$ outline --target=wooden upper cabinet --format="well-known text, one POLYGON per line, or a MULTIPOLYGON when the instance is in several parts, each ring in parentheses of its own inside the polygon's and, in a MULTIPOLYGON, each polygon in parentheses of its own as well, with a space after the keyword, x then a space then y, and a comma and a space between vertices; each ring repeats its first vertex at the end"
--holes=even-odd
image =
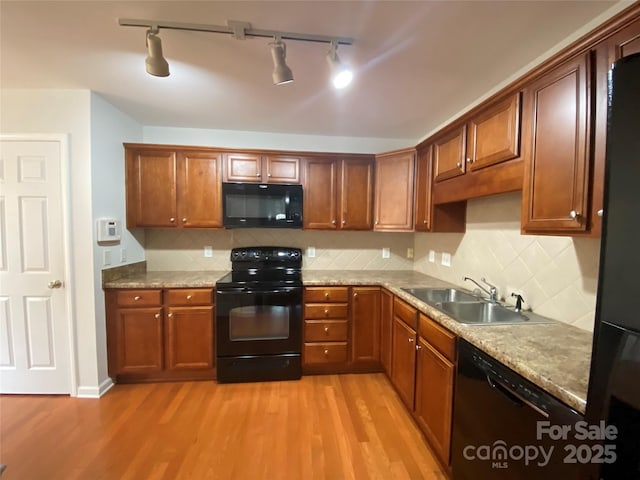
POLYGON ((466 125, 462 125, 436 138, 433 142, 434 181, 444 180, 464 174, 466 170, 465 156, 466 150, 466 125))
POLYGON ((125 144, 126 172, 127 228, 142 227, 184 228, 222 227, 221 181, 220 177, 221 159, 220 153, 203 150, 178 150, 171 147, 162 148, 125 144))
POLYGON ((338 189, 337 162, 333 160, 310 158, 305 161, 305 175, 303 213, 303 228, 308 229, 337 229, 337 199, 338 189))
POLYGON ((372 204, 373 186, 373 157, 367 158, 334 159, 320 158, 309 158, 305 160, 304 191, 304 209, 303 220, 305 229, 344 230, 371 230, 373 222, 372 204))
POLYGON ((126 156, 127 228, 142 227, 175 227, 177 223, 177 156, 175 151, 157 149, 126 149, 126 156))
POLYGON ((590 64, 590 54, 585 54, 571 60, 532 81, 524 89, 523 112, 523 151, 525 162, 523 193, 522 230, 526 233, 548 233, 581 232, 586 230, 588 209, 590 149, 590 64))
POLYGON ((415 213, 415 231, 429 231, 431 226, 431 209, 432 201, 431 196, 432 174, 432 145, 418 151, 417 156, 416 174, 415 213))
POLYGON ((360 160, 355 159, 351 160, 342 160, 340 171, 341 175, 340 190, 340 228, 351 230, 371 230, 373 225, 373 212, 372 203, 374 184, 374 165, 372 160, 364 159, 360 160))
POLYGON ((392 152, 376 156, 376 180, 375 184, 374 231, 413 231, 414 225, 413 205, 414 201, 415 149, 409 149, 400 151, 392 152))
POLYGON ((224 153, 225 165, 225 171, 224 180, 228 182, 278 183, 291 184, 300 184, 300 158, 277 155, 266 155, 243 153, 224 153))
POLYGON ((515 158, 519 156, 520 138, 520 93, 518 92, 503 100, 493 104, 468 121, 467 132, 466 162, 472 171, 515 158))
POLYGON ((220 171, 221 154, 217 153, 195 152, 180 152, 178 156, 179 185, 178 192, 178 220, 181 226, 188 227, 222 227, 222 201, 220 171))

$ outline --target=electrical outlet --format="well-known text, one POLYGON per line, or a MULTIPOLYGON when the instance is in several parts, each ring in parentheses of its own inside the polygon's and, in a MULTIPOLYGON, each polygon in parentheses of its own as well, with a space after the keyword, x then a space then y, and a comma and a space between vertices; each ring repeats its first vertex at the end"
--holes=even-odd
POLYGON ((408 248, 407 249, 407 253, 406 255, 408 259, 413 259, 414 257, 414 249, 410 247, 408 248))
POLYGON ((382 250, 382 258, 386 259, 390 258, 390 248, 387 247, 383 247, 382 250))
POLYGON ((126 262, 127 256, 126 248, 121 248, 120 253, 120 262, 126 262))
POLYGON ((430 250, 428 256, 428 261, 431 263, 435 263, 436 259, 436 253, 434 250, 430 250))
POLYGON ((204 246, 204 253, 203 251, 204 257, 209 258, 213 257, 213 251, 212 246, 204 246))
POLYGON ((311 246, 309 247, 307 247, 307 257, 310 258, 315 258, 316 256, 316 248, 311 246))
POLYGON ((451 256, 449 253, 445 252, 443 252, 441 256, 441 265, 448 267, 452 266, 451 265, 451 256))
POLYGON ((104 266, 108 266, 112 264, 111 251, 109 250, 104 250, 103 253, 103 264, 104 266))

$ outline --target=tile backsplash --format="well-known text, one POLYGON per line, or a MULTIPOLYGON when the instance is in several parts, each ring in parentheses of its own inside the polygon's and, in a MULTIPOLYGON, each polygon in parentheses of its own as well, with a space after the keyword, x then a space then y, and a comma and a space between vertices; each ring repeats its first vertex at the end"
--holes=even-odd
POLYGON ((462 281, 466 275, 479 281, 482 276, 498 287, 498 294, 512 303, 511 292, 516 291, 522 294, 528 306, 541 315, 560 320, 586 330, 593 330, 598 275, 600 239, 520 235, 520 215, 521 193, 511 193, 468 201, 467 210, 467 225, 465 234, 416 234, 414 269, 471 290, 475 287, 471 282, 462 281), (442 253, 449 253, 451 257, 451 267, 441 265, 442 253), (429 250, 436 252, 434 263, 429 262, 429 250))
POLYGON ((499 295, 512 302, 510 295, 514 290, 523 295, 527 306, 542 315, 569 323, 585 330, 593 330, 600 244, 599 239, 520 235, 520 211, 521 193, 511 193, 468 201, 467 211, 467 231, 463 234, 344 232, 274 229, 196 230, 175 230, 147 229, 144 239, 148 271, 171 270, 230 270, 229 256, 231 248, 241 246, 266 245, 299 247, 305 251, 303 268, 321 270, 345 269, 350 270, 415 270, 472 290, 473 284, 463 281, 464 275, 479 280, 482 276, 498 287, 499 295), (451 254, 450 267, 441 265, 442 253, 451 254), (204 257, 204 246, 212 246, 212 257, 204 257), (307 247, 315 247, 316 257, 308 258, 307 247), (382 258, 382 250, 390 247, 390 259, 382 258), (428 261, 429 250, 436 252, 434 264, 428 261), (407 258, 407 251, 414 248, 414 259, 407 258))
POLYGON ((304 250, 303 268, 322 270, 340 269, 353 270, 371 269, 380 270, 413 270, 413 261, 406 258, 407 248, 413 248, 413 233, 340 232, 279 229, 266 229, 204 230, 165 230, 147 229, 145 236, 145 247, 147 266, 149 271, 170 270, 228 270, 231 266, 229 258, 231 248, 245 246, 266 245, 298 247, 304 250), (204 246, 212 246, 212 257, 208 258, 203 256, 204 246), (316 251, 315 258, 309 258, 306 254, 307 247, 314 247, 316 251), (390 248, 390 258, 382 258, 382 248, 390 248))

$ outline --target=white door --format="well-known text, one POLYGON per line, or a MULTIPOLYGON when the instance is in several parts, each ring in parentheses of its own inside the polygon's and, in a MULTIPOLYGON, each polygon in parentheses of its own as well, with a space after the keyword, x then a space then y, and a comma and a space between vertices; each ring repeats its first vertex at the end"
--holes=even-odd
POLYGON ((65 270, 61 162, 61 143, 57 141, 23 141, 3 140, 0 144, 0 393, 71 393, 69 341, 69 323, 65 291, 65 270))

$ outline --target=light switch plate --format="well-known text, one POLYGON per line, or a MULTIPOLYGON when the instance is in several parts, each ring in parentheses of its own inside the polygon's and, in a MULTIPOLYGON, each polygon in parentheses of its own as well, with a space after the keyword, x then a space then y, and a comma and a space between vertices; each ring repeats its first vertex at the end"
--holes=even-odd
POLYGON ((103 264, 104 266, 108 266, 112 264, 111 251, 109 250, 104 250, 103 253, 103 264))
POLYGON ((315 258, 316 256, 316 248, 312 246, 308 247, 307 248, 307 257, 310 258, 315 258))
POLYGON ((382 258, 386 259, 390 258, 390 248, 387 247, 383 247, 382 250, 382 258))
POLYGON ((204 257, 209 258, 211 258, 213 255, 213 251, 212 246, 204 246, 204 257))
POLYGON ((436 253, 434 250, 430 250, 428 256, 428 261, 431 263, 435 263, 436 257, 436 253))
POLYGON ((441 258, 441 265, 449 267, 451 266, 451 256, 449 253, 445 252, 443 252, 441 258))
POLYGON ((120 262, 126 262, 127 256, 126 248, 121 248, 120 253, 120 262))

